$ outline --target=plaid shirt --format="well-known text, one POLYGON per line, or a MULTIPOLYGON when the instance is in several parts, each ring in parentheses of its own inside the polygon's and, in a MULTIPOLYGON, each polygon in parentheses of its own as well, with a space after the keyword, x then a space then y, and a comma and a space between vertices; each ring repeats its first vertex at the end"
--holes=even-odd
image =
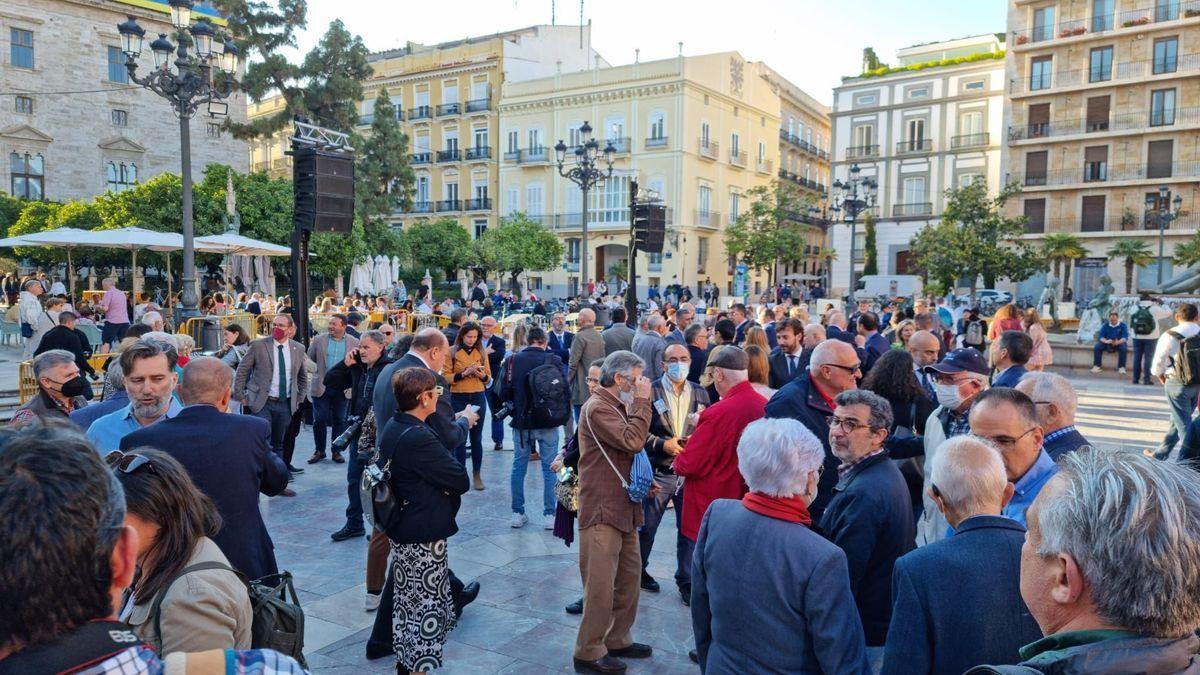
POLYGON ((946 438, 951 438, 960 435, 964 435, 970 433, 969 418, 969 410, 960 415, 950 411, 947 422, 946 438))
POLYGON ((1076 427, 1072 424, 1067 426, 1046 434, 1044 438, 1043 445, 1048 444, 1061 437, 1076 431, 1076 427))
MULTIPOLYGON (((136 645, 117 653, 99 662, 72 672, 78 675, 162 675, 167 671, 167 661, 172 662, 172 669, 178 672, 186 672, 188 659, 196 656, 183 653, 173 653, 163 660, 147 645, 136 645), (175 669, 176 660, 181 668, 175 669)), ((224 650, 224 668, 214 675, 298 675, 308 673, 295 660, 272 650, 251 649, 247 650, 224 650)))

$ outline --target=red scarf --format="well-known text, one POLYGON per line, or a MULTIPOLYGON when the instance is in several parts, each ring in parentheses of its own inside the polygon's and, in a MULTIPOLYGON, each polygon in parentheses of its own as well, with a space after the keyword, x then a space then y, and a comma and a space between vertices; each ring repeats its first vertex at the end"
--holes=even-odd
POLYGON ((812 521, 805 503, 801 497, 797 496, 789 498, 772 497, 761 493, 749 492, 742 497, 742 505, 749 510, 758 514, 792 523, 797 523, 810 526, 812 521))

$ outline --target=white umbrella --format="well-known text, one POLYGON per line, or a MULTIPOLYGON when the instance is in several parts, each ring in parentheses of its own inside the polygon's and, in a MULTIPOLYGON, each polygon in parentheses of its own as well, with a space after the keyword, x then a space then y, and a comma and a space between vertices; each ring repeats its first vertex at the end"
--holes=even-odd
POLYGON ((195 242, 197 250, 223 253, 228 255, 271 256, 291 256, 291 248, 258 240, 232 233, 195 238, 195 242))
POLYGON ((376 292, 381 293, 385 292, 390 286, 392 277, 390 261, 385 257, 381 255, 375 257, 373 273, 373 280, 376 292))
POLYGON ((71 253, 72 249, 79 246, 78 240, 81 235, 86 235, 88 231, 72 228, 57 228, 59 229, 45 231, 22 236, 0 239, 0 247, 53 246, 65 248, 67 252, 68 262, 68 275, 72 299, 74 296, 74 280, 73 263, 71 253))
POLYGON ((391 259, 391 278, 394 280, 398 280, 400 277, 400 259, 394 255, 391 259))
POLYGON ((137 252, 141 249, 169 253, 166 257, 166 269, 168 281, 168 298, 172 294, 169 252, 183 249, 184 241, 181 234, 172 232, 160 232, 137 227, 127 227, 118 229, 89 231, 81 245, 127 250, 131 252, 133 273, 135 285, 134 292, 138 290, 136 286, 137 278, 137 252))

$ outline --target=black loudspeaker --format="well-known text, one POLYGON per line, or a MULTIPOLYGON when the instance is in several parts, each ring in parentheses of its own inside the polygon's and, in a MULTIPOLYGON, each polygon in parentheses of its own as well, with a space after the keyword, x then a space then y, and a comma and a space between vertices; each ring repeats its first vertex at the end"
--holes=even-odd
POLYGON ((294 223, 297 228, 316 231, 350 233, 352 227, 355 207, 354 156, 321 151, 313 148, 301 148, 294 151, 293 159, 294 207, 294 223))
POLYGON ((634 208, 634 239, 636 249, 647 253, 659 253, 663 252, 666 218, 666 207, 656 204, 637 204, 634 208))

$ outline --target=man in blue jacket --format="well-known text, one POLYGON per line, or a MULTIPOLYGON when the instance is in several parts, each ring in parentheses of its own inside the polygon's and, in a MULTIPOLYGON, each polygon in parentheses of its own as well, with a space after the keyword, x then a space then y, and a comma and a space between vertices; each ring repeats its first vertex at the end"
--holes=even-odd
POLYGON ((995 353, 995 372, 991 385, 993 387, 1015 387, 1026 372, 1025 366, 1031 357, 1033 348, 1033 342, 1029 335, 1020 330, 1009 330, 1003 332, 999 337, 995 353))
POLYGON ((1019 648, 1042 637, 1038 626, 1020 596, 1020 558, 1026 528, 999 513, 1014 493, 997 450, 971 436, 957 436, 943 443, 931 465, 931 498, 955 531, 951 536, 908 553, 896 561, 892 581, 893 610, 887 637, 883 670, 884 675, 916 673, 962 673, 978 663, 1013 664, 1019 660, 1019 648))
POLYGON ((891 348, 890 342, 878 332, 880 323, 877 315, 871 312, 864 312, 857 321, 857 333, 862 339, 861 343, 864 375, 869 372, 876 361, 891 348))
POLYGON ((1125 323, 1120 321, 1117 311, 1111 311, 1108 317, 1108 321, 1100 328, 1094 348, 1092 373, 1099 373, 1102 369, 1103 352, 1118 352, 1118 373, 1126 374, 1125 366, 1130 335, 1128 328, 1125 323))

